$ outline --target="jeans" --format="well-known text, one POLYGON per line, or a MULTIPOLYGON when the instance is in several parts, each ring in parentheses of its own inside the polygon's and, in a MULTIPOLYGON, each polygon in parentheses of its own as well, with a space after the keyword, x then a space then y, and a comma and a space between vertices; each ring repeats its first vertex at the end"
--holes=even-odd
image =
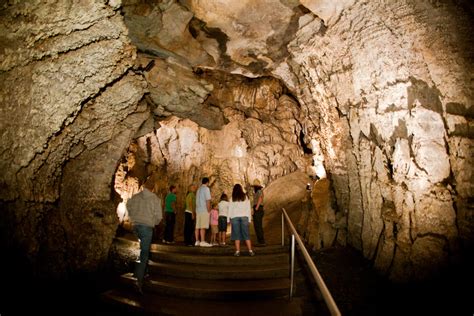
POLYGON ((192 213, 186 212, 185 213, 184 232, 184 240, 186 245, 192 245, 194 244, 193 240, 194 234, 194 222, 192 218, 192 213))
POLYGON ((134 231, 140 242, 140 262, 136 264, 135 271, 135 275, 137 279, 139 285, 142 286, 146 268, 148 263, 149 256, 152 239, 153 231, 153 227, 142 225, 137 223, 134 227, 134 231))
POLYGON ((263 220, 264 212, 262 208, 260 206, 259 210, 254 212, 253 219, 254 228, 257 236, 258 243, 261 244, 265 244, 265 241, 263 229, 263 220))
POLYGON ((249 222, 248 217, 235 217, 231 219, 231 225, 232 229, 231 234, 231 240, 242 240, 240 241, 250 240, 249 233, 249 222))
POLYGON ((171 212, 165 212, 165 220, 166 224, 164 236, 165 241, 172 242, 174 241, 174 235, 175 217, 175 213, 171 212))

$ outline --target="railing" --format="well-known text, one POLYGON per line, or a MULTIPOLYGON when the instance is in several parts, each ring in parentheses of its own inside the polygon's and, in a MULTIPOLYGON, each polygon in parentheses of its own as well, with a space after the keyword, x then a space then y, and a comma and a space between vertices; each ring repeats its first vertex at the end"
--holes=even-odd
POLYGON ((290 300, 293 296, 294 280, 295 249, 295 239, 312 274, 317 284, 331 315, 341 315, 341 314, 335 302, 324 281, 319 273, 304 244, 297 232, 288 215, 285 209, 282 207, 282 247, 285 243, 284 227, 285 229, 285 219, 288 226, 289 230, 291 234, 290 261, 290 300))

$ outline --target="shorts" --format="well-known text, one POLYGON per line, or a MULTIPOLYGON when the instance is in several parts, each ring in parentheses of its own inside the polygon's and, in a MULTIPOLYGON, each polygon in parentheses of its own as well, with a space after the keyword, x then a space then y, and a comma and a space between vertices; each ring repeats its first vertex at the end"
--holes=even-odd
POLYGON ((227 217, 225 216, 219 216, 218 219, 218 231, 221 232, 226 232, 227 230, 227 217))
POLYGON ((214 234, 218 233, 218 226, 216 225, 211 225, 211 233, 214 234))
POLYGON ((236 217, 231 219, 232 230, 231 233, 231 240, 250 240, 249 233, 249 221, 248 217, 236 217))
POLYGON ((206 211, 203 212, 197 212, 196 215, 196 224, 195 229, 208 229, 209 227, 209 220, 210 220, 208 211, 207 213, 206 211))

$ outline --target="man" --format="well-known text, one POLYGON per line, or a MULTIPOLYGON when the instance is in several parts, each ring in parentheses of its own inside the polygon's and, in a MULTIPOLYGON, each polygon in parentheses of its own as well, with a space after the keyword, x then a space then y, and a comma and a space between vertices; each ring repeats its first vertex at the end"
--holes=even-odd
POLYGON ((177 195, 176 197, 177 189, 175 185, 171 185, 169 189, 170 191, 165 198, 165 222, 166 224, 164 238, 163 242, 169 244, 174 243, 174 229, 176 218, 176 207, 177 195))
POLYGON ((161 201, 152 191, 154 188, 154 183, 151 181, 147 181, 143 186, 143 190, 132 197, 127 203, 127 208, 129 216, 133 224, 134 231, 140 242, 140 261, 135 268, 135 275, 137 278, 136 284, 138 291, 142 294, 143 281, 148 262, 153 233, 154 226, 159 224, 162 219, 162 212, 161 201))
POLYGON ((208 247, 212 247, 212 245, 206 242, 205 239, 206 230, 209 228, 209 223, 211 208, 211 196, 209 187, 209 180, 206 176, 202 180, 202 184, 197 191, 196 198, 196 222, 195 235, 196 241, 195 246, 208 247))
POLYGON ((196 185, 190 185, 188 189, 188 194, 187 192, 185 203, 185 211, 184 234, 184 241, 187 246, 193 246, 194 221, 196 217, 196 194, 195 196, 196 189, 196 185))
POLYGON ((264 235, 263 226, 264 209, 264 205, 263 201, 264 197, 263 188, 259 180, 258 179, 253 182, 254 194, 253 211, 252 211, 254 227, 257 237, 258 242, 256 246, 266 246, 264 235))

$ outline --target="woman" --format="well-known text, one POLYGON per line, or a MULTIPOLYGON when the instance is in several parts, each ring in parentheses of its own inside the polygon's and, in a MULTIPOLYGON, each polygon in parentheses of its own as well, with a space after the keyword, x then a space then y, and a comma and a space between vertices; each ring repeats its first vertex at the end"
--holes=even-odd
POLYGON ((251 208, 250 201, 247 196, 244 192, 240 184, 235 184, 233 188, 232 195, 232 199, 228 206, 228 214, 231 221, 232 230, 231 234, 231 238, 235 243, 235 251, 234 256, 240 256, 240 244, 241 240, 244 240, 249 251, 250 256, 256 255, 252 249, 249 232, 249 224, 251 221, 251 208))

